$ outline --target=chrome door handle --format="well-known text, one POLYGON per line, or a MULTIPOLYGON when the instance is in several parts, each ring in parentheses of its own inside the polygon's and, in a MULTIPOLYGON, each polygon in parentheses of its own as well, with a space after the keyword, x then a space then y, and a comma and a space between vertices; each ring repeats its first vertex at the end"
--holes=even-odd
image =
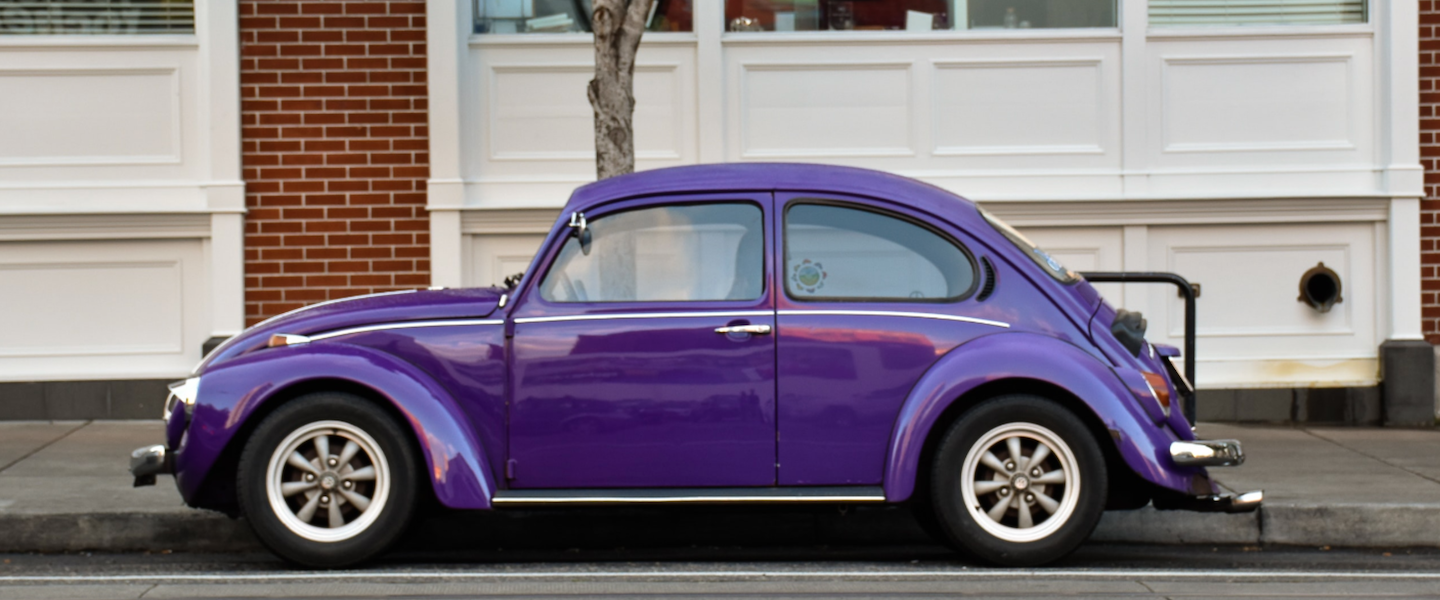
POLYGON ((768 325, 761 324, 759 325, 743 325, 720 327, 715 329, 716 333, 721 334, 744 333, 748 334, 761 335, 771 333, 772 328, 768 325))

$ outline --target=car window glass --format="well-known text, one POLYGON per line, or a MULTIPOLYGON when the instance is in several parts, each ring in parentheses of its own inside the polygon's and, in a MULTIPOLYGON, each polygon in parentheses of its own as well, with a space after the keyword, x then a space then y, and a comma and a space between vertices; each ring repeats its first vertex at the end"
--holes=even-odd
POLYGON ((696 205, 680 205, 632 210, 604 216, 588 222, 592 243, 588 254, 582 251, 578 240, 572 236, 565 243, 541 285, 541 297, 552 302, 697 301, 754 300, 762 296, 764 275, 764 246, 761 208, 749 203, 716 203, 696 205))
POLYGON ((849 207, 801 203, 790 208, 785 218, 786 288, 790 296, 805 299, 911 301, 930 301, 959 298, 970 290, 975 279, 973 263, 959 247, 929 229, 895 217, 849 207))

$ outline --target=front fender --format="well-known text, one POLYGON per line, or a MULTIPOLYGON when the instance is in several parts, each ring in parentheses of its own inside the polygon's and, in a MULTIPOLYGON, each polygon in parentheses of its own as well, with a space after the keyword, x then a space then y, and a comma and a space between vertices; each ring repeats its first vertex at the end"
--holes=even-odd
POLYGON ((1124 462, 1139 476, 1158 486, 1189 493, 1196 474, 1204 475, 1203 469, 1174 466, 1168 453, 1169 443, 1180 438, 1167 428, 1154 425, 1134 397, 1109 367, 1079 348, 1052 337, 1026 332, 1004 332, 981 337, 954 348, 932 366, 913 388, 901 408, 890 442, 884 479, 887 501, 902 502, 913 494, 924 446, 940 416, 954 403, 984 384, 1011 379, 1040 381, 1063 389, 1082 401, 1096 419, 1104 425, 1124 462))
POLYGON ((191 424, 175 449, 176 482, 185 500, 193 503, 207 476, 228 446, 245 442, 234 435, 268 402, 278 394, 295 385, 318 380, 342 380, 369 388, 384 398, 403 416, 419 443, 436 496, 447 507, 467 509, 488 509, 495 485, 484 452, 461 409, 447 391, 415 367, 395 357, 373 349, 334 342, 327 342, 270 349, 217 365, 203 375, 191 424))

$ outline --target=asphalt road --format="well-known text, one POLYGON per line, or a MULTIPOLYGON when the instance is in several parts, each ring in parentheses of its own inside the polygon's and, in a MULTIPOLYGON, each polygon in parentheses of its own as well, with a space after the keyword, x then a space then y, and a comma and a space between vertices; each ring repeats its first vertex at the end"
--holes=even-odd
POLYGON ((647 597, 654 598, 1270 598, 1440 598, 1440 550, 1346 551, 1228 547, 1091 546, 1056 565, 1045 569, 995 569, 962 562, 937 547, 836 548, 824 547, 750 549, 717 547, 644 551, 545 550, 448 553, 442 557, 409 551, 364 568, 344 571, 307 571, 290 568, 267 555, 133 554, 0 555, 0 599, 101 598, 452 598, 456 597, 519 598, 647 597))

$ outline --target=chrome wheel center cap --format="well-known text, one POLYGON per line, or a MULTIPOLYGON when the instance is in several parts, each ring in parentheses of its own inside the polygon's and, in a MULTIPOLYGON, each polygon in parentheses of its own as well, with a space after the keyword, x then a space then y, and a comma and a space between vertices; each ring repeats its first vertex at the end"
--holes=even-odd
POLYGON ((329 473, 324 473, 320 479, 320 488, 327 490, 331 490, 337 485, 338 479, 336 475, 329 473))
POLYGON ((1026 477, 1022 476, 1016 476, 1012 482, 1012 486, 1017 490, 1022 491, 1028 488, 1030 482, 1026 477))

